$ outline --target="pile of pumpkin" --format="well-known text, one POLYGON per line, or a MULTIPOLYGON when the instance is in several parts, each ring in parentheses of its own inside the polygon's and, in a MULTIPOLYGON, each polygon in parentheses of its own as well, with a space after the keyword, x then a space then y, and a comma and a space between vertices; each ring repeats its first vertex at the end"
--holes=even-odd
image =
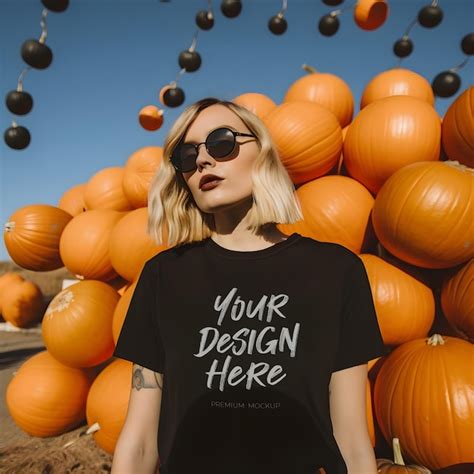
MULTIPOLYGON (((373 446, 381 440, 395 447, 395 464, 403 465, 403 457, 421 472, 474 461, 474 315, 473 294, 474 254, 473 217, 474 165, 474 88, 466 89, 453 101, 443 119, 436 113, 431 85, 417 73, 397 67, 373 78, 363 92, 358 115, 353 118, 354 100, 350 88, 341 78, 306 67, 308 74, 292 83, 280 105, 261 93, 245 93, 233 99, 259 116, 270 131, 303 208, 304 219, 299 224, 278 226, 286 235, 295 231, 318 240, 340 243, 361 256, 368 273, 380 327, 386 345, 392 349, 388 356, 370 361, 367 385, 367 422, 373 446)), ((41 272, 65 266, 79 279, 55 296, 42 317, 42 335, 47 350, 30 358, 20 368, 7 388, 7 403, 11 416, 23 430, 35 436, 58 435, 86 420, 98 445, 112 454, 126 414, 131 381, 131 362, 110 359, 144 261, 168 247, 156 245, 146 232, 148 187, 163 158, 161 146, 140 148, 131 155, 123 167, 104 168, 85 182, 66 191, 56 206, 37 204, 17 209, 4 228, 5 244, 12 259, 24 268, 41 272)), ((382 471, 394 463, 380 458, 379 466, 382 471)))

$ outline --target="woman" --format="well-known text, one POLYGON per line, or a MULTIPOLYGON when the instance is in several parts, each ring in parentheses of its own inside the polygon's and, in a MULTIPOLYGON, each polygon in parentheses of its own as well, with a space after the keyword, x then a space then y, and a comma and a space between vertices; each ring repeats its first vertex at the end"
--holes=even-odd
POLYGON ((112 473, 154 473, 160 463, 161 474, 228 473, 316 474, 320 466, 329 474, 378 472, 366 425, 366 391, 367 361, 385 353, 367 276, 360 257, 339 244, 314 240, 294 232, 288 237, 278 230, 275 223, 293 223, 303 218, 294 187, 261 120, 246 109, 228 101, 208 97, 188 107, 171 128, 164 145, 163 161, 150 186, 148 231, 159 244, 166 226, 169 248, 146 261, 134 293, 113 355, 133 362, 133 379, 127 417, 115 449, 112 473))

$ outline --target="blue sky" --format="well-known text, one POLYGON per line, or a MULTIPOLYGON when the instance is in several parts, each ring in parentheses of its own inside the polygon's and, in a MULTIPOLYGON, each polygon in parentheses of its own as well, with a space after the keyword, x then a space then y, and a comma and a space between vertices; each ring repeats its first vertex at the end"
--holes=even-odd
MULTIPOLYGON (((214 1, 215 26, 212 30, 198 32, 197 50, 202 56, 202 66, 198 71, 180 76, 179 84, 186 92, 186 101, 181 107, 165 110, 165 122, 160 130, 153 132, 144 131, 137 122, 137 114, 144 105, 158 104, 157 96, 162 86, 174 80, 179 70, 177 59, 180 52, 189 47, 196 29, 194 18, 197 11, 207 8, 208 0, 172 0, 168 3, 151 0, 71 0, 69 8, 63 13, 48 12, 48 44, 54 55, 52 64, 45 70, 29 70, 23 88, 33 96, 34 106, 28 115, 16 118, 18 123, 28 128, 32 136, 30 146, 20 151, 9 149, 3 141, 3 134, 14 118, 3 102, 0 113, 2 136, 0 147, 0 220, 3 225, 17 208, 30 204, 43 203, 56 205, 63 192, 72 186, 86 181, 100 169, 111 166, 123 166, 131 153, 144 146, 161 145, 170 126, 187 105, 205 96, 215 96, 230 99, 244 92, 262 92, 280 103, 289 85, 304 74, 301 65, 306 62, 321 71, 338 75, 351 86, 357 110, 363 89, 373 76, 396 65, 397 59, 392 52, 392 43, 402 35, 421 7, 430 4, 428 0, 391 0, 389 17, 382 27, 372 32, 363 31, 354 24, 350 9, 340 16, 341 25, 337 34, 331 37, 320 36, 317 27, 320 17, 332 9, 318 0, 289 0, 286 15, 288 30, 284 35, 274 36, 267 28, 267 21, 281 9, 280 0, 244 0, 241 15, 230 20, 220 13, 220 0, 214 1)), ((466 58, 460 48, 461 37, 473 30, 474 4, 471 0, 451 0, 439 3, 444 12, 443 22, 433 30, 414 25, 410 35, 415 46, 414 52, 401 64, 430 80, 439 72, 459 64, 466 58)), ((20 54, 21 45, 27 39, 41 37, 40 18, 43 4, 38 0, 0 0, 0 85, 3 96, 16 87, 19 74, 25 66, 20 54)), ((474 59, 460 71, 462 82, 460 93, 473 83, 474 59)), ((435 108, 442 116, 454 98, 437 98, 435 108)), ((0 260, 10 260, 2 239, 0 245, 0 260)))

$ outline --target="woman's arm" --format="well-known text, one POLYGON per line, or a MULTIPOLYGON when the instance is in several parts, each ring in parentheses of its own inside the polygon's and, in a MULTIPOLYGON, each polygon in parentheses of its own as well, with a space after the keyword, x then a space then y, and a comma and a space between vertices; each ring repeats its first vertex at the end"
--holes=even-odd
POLYGON ((375 455, 368 432, 366 406, 367 363, 334 372, 333 371, 329 386, 330 413, 333 427, 333 433, 345 462, 348 470, 348 474, 377 474, 377 468, 375 455))
POLYGON ((151 370, 133 363, 132 372, 132 382, 126 419, 116 445, 112 465, 111 474, 133 474, 138 472, 153 474, 157 472, 159 458, 157 446, 158 430, 162 396, 163 374, 151 370))

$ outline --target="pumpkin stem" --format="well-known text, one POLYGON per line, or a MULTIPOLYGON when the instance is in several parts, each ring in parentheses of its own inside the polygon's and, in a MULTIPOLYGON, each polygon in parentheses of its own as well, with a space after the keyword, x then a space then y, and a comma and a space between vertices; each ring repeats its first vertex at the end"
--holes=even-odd
POLYGON ((61 447, 65 448, 68 447, 77 441, 84 435, 89 435, 99 430, 100 430, 100 423, 96 422, 93 424, 84 431, 80 432, 78 436, 74 439, 66 443, 61 447))
POLYGON ((302 66, 303 69, 309 73, 317 73, 317 70, 313 67, 304 63, 302 66))
POLYGON ((6 222, 4 226, 4 231, 6 232, 10 232, 15 229, 15 221, 8 221, 10 222, 6 222))
POLYGON ((443 338, 440 334, 434 334, 428 339, 427 344, 430 345, 434 346, 438 345, 442 345, 445 344, 445 340, 443 338))
POLYGON ((405 465, 403 457, 401 451, 400 443, 399 442, 399 438, 393 438, 392 443, 393 450, 394 456, 394 460, 395 464, 400 465, 405 465))
POLYGON ((465 172, 474 173, 474 169, 467 166, 463 164, 456 160, 446 160, 448 161, 443 161, 442 163, 453 168, 457 169, 458 171, 465 172))

